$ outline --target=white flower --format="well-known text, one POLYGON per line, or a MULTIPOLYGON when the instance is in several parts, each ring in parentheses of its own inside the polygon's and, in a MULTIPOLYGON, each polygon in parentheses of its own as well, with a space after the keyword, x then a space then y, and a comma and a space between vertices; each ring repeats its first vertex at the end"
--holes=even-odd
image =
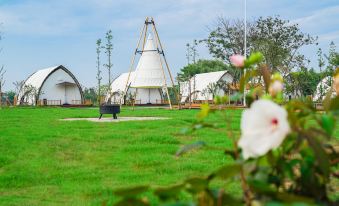
POLYGON ((290 127, 287 120, 287 113, 284 108, 269 100, 258 100, 252 104, 250 109, 245 110, 242 115, 241 124, 241 137, 237 145, 242 149, 243 156, 245 160, 251 157, 257 157, 266 154, 269 150, 277 148, 283 141, 286 136, 290 131, 290 127))

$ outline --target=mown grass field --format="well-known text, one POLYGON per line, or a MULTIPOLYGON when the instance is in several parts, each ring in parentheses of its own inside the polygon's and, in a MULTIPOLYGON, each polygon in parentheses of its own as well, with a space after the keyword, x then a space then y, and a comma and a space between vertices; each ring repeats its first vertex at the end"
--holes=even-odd
MULTIPOLYGON (((188 110, 140 109, 133 111, 129 108, 123 108, 121 116, 152 116, 169 117, 169 120, 118 122, 120 123, 98 123, 83 121, 66 122, 58 119, 74 117, 98 117, 98 110, 94 108, 79 109, 61 108, 9 108, 0 110, 0 205, 99 205, 103 202, 111 203, 118 200, 112 193, 116 188, 147 184, 157 186, 173 184, 191 176, 204 175, 233 160, 224 155, 222 151, 212 150, 204 150, 194 151, 180 158, 175 157, 176 151, 182 146, 198 140, 203 140, 212 146, 230 148, 232 144, 226 133, 226 124, 216 113, 210 116, 207 121, 218 122, 220 129, 204 129, 188 134, 181 134, 182 128, 191 126, 195 120, 198 110, 188 110)), ((233 128, 235 133, 239 135, 240 110, 234 110, 233 128)), ((227 183, 227 190, 233 193, 240 193, 238 182, 227 183)))

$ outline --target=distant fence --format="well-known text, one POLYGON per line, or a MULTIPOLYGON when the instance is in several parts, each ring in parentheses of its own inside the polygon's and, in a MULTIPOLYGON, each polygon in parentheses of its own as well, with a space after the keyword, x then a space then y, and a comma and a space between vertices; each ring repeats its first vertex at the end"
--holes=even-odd
POLYGON ((74 105, 78 105, 82 104, 82 101, 80 100, 72 100, 72 104, 74 105))
POLYGON ((61 100, 50 100, 45 99, 41 100, 38 100, 37 103, 38 106, 57 106, 61 105, 61 100))
POLYGON ((167 100, 156 100, 156 104, 169 104, 169 101, 167 100))

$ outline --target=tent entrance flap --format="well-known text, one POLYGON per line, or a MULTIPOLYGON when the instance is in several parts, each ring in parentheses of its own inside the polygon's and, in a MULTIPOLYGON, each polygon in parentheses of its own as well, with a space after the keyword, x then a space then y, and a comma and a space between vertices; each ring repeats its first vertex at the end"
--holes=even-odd
POLYGON ((74 83, 65 81, 63 82, 58 83, 55 85, 59 86, 64 87, 64 99, 62 104, 70 104, 69 99, 67 94, 67 90, 73 88, 71 87, 78 86, 74 83))

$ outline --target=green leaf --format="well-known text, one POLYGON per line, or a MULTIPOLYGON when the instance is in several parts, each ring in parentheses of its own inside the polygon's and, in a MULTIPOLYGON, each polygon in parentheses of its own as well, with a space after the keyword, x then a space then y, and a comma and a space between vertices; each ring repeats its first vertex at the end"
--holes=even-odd
POLYGON ((333 117, 329 115, 325 114, 324 113, 321 117, 321 126, 326 132, 330 137, 333 133, 335 125, 335 121, 333 117))
POLYGON ((271 186, 266 182, 256 180, 252 179, 254 180, 248 180, 248 183, 251 189, 256 192, 260 194, 274 195, 276 193, 276 189, 271 186))
POLYGON ((161 206, 193 206, 197 205, 192 202, 174 202, 176 203, 171 203, 161 204, 161 206))
POLYGON ((336 96, 336 97, 332 99, 330 103, 329 110, 334 111, 339 111, 339 96, 336 96))
POLYGON ((176 156, 180 156, 190 151, 198 149, 202 147, 206 146, 206 143, 202 141, 197 141, 199 142, 196 142, 192 144, 186 145, 177 151, 176 156))
POLYGON ((236 157, 236 152, 233 150, 226 149, 225 151, 224 149, 224 152, 225 154, 231 156, 235 161, 236 157))
POLYGON ((245 61, 245 67, 247 68, 255 64, 256 64, 260 63, 263 59, 263 55, 259 52, 255 52, 251 54, 245 61))
POLYGON ((228 103, 229 101, 229 97, 226 95, 225 95, 221 97, 221 103, 224 104, 228 103))
POLYGON ((241 100, 243 96, 242 93, 237 92, 233 94, 230 98, 231 101, 237 101, 241 100))
POLYGON ((316 157, 319 168, 323 173, 326 179, 327 176, 328 177, 330 170, 330 165, 329 158, 321 144, 315 137, 311 137, 307 136, 307 140, 310 146, 314 152, 315 157, 316 157))
POLYGON ((149 186, 139 186, 135 187, 129 188, 124 188, 116 190, 114 192, 115 195, 126 197, 133 197, 142 193, 146 192, 149 188, 149 186))
POLYGON ((214 97, 214 103, 217 105, 222 104, 221 99, 221 97, 217 95, 217 96, 214 97))
POLYGON ((224 189, 212 189, 212 191, 211 192, 215 200, 216 199, 218 203, 218 205, 229 206, 243 206, 243 201, 234 197, 233 195, 228 195, 230 194, 225 193, 224 189))
POLYGON ((327 111, 330 110, 331 104, 331 98, 333 90, 332 86, 327 93, 323 101, 323 105, 325 110, 327 111))
POLYGON ((124 199, 120 201, 113 205, 118 206, 147 206, 149 205, 148 201, 144 200, 134 199, 136 198, 126 198, 128 199, 124 199))
POLYGON ((155 189, 154 194, 159 197, 159 198, 164 200, 166 199, 175 198, 180 192, 181 194, 182 189, 184 189, 185 184, 177 184, 179 185, 175 185, 168 187, 164 187, 155 189))
POLYGON ((198 120, 200 121, 207 117, 209 113, 210 109, 210 106, 207 104, 202 104, 200 110, 200 111, 197 116, 198 120))
POLYGON ((193 193, 196 193, 205 190, 207 187, 208 189, 209 180, 205 178, 201 177, 192 177, 194 178, 190 178, 185 181, 188 192, 189 191, 193 193))
POLYGON ((224 179, 228 179, 237 175, 240 173, 242 166, 239 164, 232 164, 230 165, 226 165, 222 167, 216 171, 209 175, 208 179, 213 179, 214 177, 218 177, 224 179))
POLYGON ((300 196, 294 194, 284 193, 277 193, 276 196, 277 199, 286 203, 291 203, 300 202, 304 203, 313 204, 314 202, 311 198, 300 196))
POLYGON ((255 77, 257 74, 257 70, 248 70, 248 72, 247 70, 243 76, 241 76, 240 81, 240 92, 243 93, 244 91, 244 89, 248 82, 251 77, 255 77))

